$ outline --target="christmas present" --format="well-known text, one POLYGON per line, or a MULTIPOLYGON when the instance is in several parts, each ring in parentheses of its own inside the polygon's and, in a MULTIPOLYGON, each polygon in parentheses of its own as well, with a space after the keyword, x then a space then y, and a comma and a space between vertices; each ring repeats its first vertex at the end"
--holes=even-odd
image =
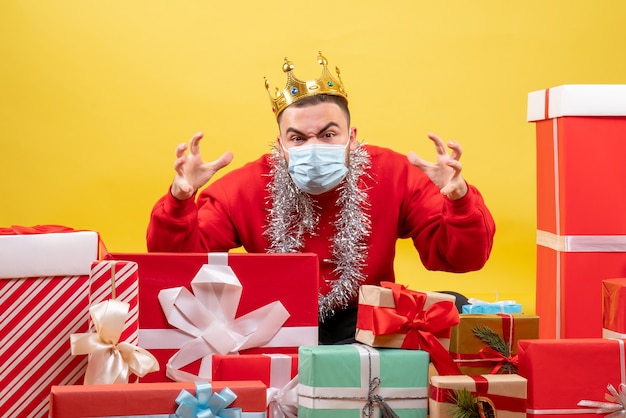
POLYGON ((70 418, 140 416, 155 415, 167 417, 174 413, 176 417, 216 416, 234 416, 238 409, 242 412, 241 418, 265 418, 265 385, 259 381, 224 381, 208 383, 180 382, 123 384, 76 386, 52 386, 50 393, 50 401, 49 418, 70 418))
POLYGON ((85 373, 84 384, 105 384, 128 383, 131 375, 142 377, 148 373, 159 370, 158 361, 149 352, 136 346, 119 340, 124 329, 130 306, 128 303, 113 299, 109 299, 90 307, 89 311, 95 328, 95 332, 76 334, 70 335, 72 355, 89 355, 87 368, 85 373))
POLYGON ((138 304, 139 297, 138 292, 138 268, 137 263, 128 261, 106 260, 100 260, 92 262, 91 266, 89 290, 89 299, 90 307, 109 299, 114 299, 129 304, 129 313, 119 339, 130 344, 138 345, 138 332, 139 328, 138 317, 139 313, 138 304))
POLYGON ((623 390, 626 378, 624 339, 585 338, 583 339, 544 339, 519 341, 519 374, 528 380, 527 406, 527 417, 539 416, 564 417, 575 415, 579 417, 598 417, 600 414, 623 409, 621 402, 610 399, 615 397, 609 387, 619 388, 624 396, 623 390))
POLYGON ((460 415, 461 411, 478 412, 478 407, 485 411, 485 416, 496 416, 500 418, 526 418, 526 412, 527 380, 516 374, 499 375, 465 376, 433 376, 430 381, 429 412, 431 418, 450 418, 457 416, 479 416, 479 414, 469 415, 460 415), (459 410, 458 415, 454 412, 459 410))
POLYGON ((450 354, 465 375, 477 375, 501 373, 517 373, 517 342, 521 339, 533 339, 538 338, 539 330, 539 316, 520 314, 461 314, 459 324, 452 328, 450 348, 450 354))
POLYGON ((0 416, 19 416, 46 417, 50 387, 54 385, 68 385, 81 383, 87 363, 87 358, 71 356, 69 334, 88 331, 88 318, 89 272, 91 263, 98 256, 98 233, 86 231, 74 231, 69 228, 48 225, 30 228, 16 227, 3 229, 0 236, 0 342, 0 363, 3 367, 0 376, 0 416), (68 231, 49 233, 45 231, 68 231), (64 273, 65 264, 68 270, 64 273))
POLYGON ((473 298, 470 298, 467 305, 462 305, 462 314, 486 314, 509 313, 522 313, 522 306, 514 301, 512 300, 508 300, 492 302, 488 302, 473 298))
POLYGON ((603 280, 602 285, 602 296, 603 336, 605 338, 626 338, 626 278, 611 279, 603 280))
MULTIPOLYGON (((536 313, 541 319, 540 338, 600 338, 602 334, 602 303, 589 303, 589 301, 602 301, 602 280, 618 277, 626 277, 626 253, 612 251, 598 252, 573 251, 573 247, 546 241, 545 245, 537 245, 536 313)), ((586 248, 599 248, 594 245, 586 248)))
POLYGON ((38 225, 33 227, 13 226, 9 228, 0 228, 0 279, 9 278, 56 276, 79 276, 88 275, 91 263, 98 258, 99 233, 92 231, 77 231, 69 227, 54 225, 38 225))
POLYGON ((341 345, 307 346, 299 348, 298 385, 298 418, 340 417, 345 418, 371 416, 391 416, 391 409, 401 418, 425 418, 427 414, 427 396, 429 355, 426 351, 385 348, 376 349, 363 344, 341 345))
POLYGON ((374 347, 384 347, 410 349, 422 349, 428 351, 432 361, 439 374, 461 374, 452 360, 447 350, 449 348, 451 327, 459 323, 459 315, 455 305, 455 296, 442 293, 412 291, 401 285, 389 282, 381 282, 381 286, 364 285, 360 287, 355 340, 374 347))
POLYGON ((133 254, 111 253, 104 258, 137 262, 139 275, 139 346, 149 351, 159 360, 161 370, 141 378, 142 382, 178 380, 211 380, 211 355, 216 354, 296 353, 299 345, 316 345, 318 336, 318 262, 316 254, 234 254, 220 253, 198 254, 175 254, 163 253, 133 254))
POLYGON ((213 355, 212 363, 213 367, 213 381, 228 380, 260 380, 268 387, 267 396, 268 416, 276 418, 288 417, 297 415, 297 387, 298 359, 297 354, 280 354, 252 354, 230 355, 213 355))
POLYGON ((624 276, 626 272, 624 253, 626 249, 626 219, 622 216, 626 209, 626 199, 613 191, 623 189, 626 184, 626 167, 622 164, 606 165, 606 149, 619 153, 626 148, 623 133, 626 129, 626 85, 566 85, 528 93, 528 120, 536 124, 537 186, 537 256, 536 313, 542 320, 540 338, 576 338, 601 337, 601 304, 587 304, 587 300, 600 300, 600 282, 605 279, 624 276), (595 166, 602 166, 603 170, 588 170, 595 166))

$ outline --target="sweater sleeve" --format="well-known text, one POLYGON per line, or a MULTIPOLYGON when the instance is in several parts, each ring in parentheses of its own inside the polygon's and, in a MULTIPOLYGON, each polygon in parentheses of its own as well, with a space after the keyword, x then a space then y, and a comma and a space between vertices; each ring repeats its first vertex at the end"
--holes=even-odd
POLYGON ((462 198, 455 201, 441 195, 435 186, 435 193, 426 202, 427 212, 424 216, 419 228, 415 228, 411 233, 414 244, 419 253, 425 268, 432 270, 440 270, 454 272, 465 272, 479 270, 484 266, 490 255, 492 249, 495 232, 495 223, 480 193, 474 186, 468 185, 468 193, 462 198))
POLYGON ((195 195, 183 201, 177 199, 169 192, 159 199, 154 206, 151 213, 146 237, 147 241, 147 250, 150 252, 202 252, 208 250, 202 247, 198 226, 198 214, 195 202, 195 195))

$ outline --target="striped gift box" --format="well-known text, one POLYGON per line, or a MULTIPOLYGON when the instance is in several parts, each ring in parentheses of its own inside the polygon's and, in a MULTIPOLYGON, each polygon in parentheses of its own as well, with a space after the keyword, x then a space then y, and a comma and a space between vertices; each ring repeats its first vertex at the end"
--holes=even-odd
MULTIPOLYGON (((124 329, 120 337, 120 341, 124 341, 134 345, 138 345, 138 332, 139 328, 138 317, 138 268, 137 263, 130 261, 102 260, 92 262, 89 284, 89 306, 95 305, 106 300, 113 299, 130 304, 128 317, 126 321, 124 329)), ((90 329, 94 331, 93 327, 90 323, 90 329)))
POLYGON ((46 417, 48 409, 48 399, 50 387, 54 385, 68 385, 81 383, 87 363, 87 356, 71 356, 69 334, 88 332, 88 275, 81 276, 60 276, 5 279, 0 280, 0 362, 3 366, 0 372, 0 417, 46 417))
POLYGON ((14 227, 0 231, 0 365, 0 417, 46 417, 48 413, 48 401, 51 385, 69 385, 82 383, 87 364, 87 356, 71 356, 69 334, 87 332, 89 328, 89 278, 91 262, 98 258, 99 237, 96 231, 77 231, 64 227, 43 225, 31 228, 14 227))

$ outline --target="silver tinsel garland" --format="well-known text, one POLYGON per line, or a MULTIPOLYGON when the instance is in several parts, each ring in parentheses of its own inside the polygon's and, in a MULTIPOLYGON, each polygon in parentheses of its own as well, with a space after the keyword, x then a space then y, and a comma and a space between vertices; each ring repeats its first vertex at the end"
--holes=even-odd
MULTIPOLYGON (((369 205, 367 191, 359 189, 359 179, 366 173, 370 166, 370 157, 363 145, 359 142, 355 150, 350 151, 348 173, 339 188, 339 196, 336 203, 340 208, 335 225, 335 235, 331 243, 332 260, 324 260, 336 264, 334 271, 335 279, 327 279, 331 290, 325 295, 319 295, 319 320, 323 321, 334 314, 336 310, 345 308, 357 297, 359 288, 365 277, 362 271, 367 257, 367 247, 366 242, 371 230, 371 224, 368 211, 369 205)), ((269 160, 271 169, 269 174, 272 178, 268 185, 268 192, 271 205, 268 216, 268 224, 265 232, 270 242, 269 253, 289 253, 300 252, 304 246, 304 235, 314 236, 319 219, 319 207, 315 206, 313 198, 296 187, 291 179, 287 169, 287 163, 280 153, 279 149, 275 146, 269 160)))

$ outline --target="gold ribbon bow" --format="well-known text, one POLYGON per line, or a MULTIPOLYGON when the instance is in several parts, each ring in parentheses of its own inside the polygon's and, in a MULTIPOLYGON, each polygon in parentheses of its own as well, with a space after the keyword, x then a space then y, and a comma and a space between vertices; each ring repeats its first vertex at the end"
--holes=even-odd
POLYGON ((84 385, 101 384, 128 383, 131 372, 140 377, 144 377, 147 373, 159 370, 158 360, 146 350, 125 342, 119 342, 129 310, 130 304, 115 300, 107 300, 92 306, 89 310, 96 332, 90 333, 71 334, 70 338, 72 355, 83 355, 88 354, 89 358, 84 380, 84 385))

